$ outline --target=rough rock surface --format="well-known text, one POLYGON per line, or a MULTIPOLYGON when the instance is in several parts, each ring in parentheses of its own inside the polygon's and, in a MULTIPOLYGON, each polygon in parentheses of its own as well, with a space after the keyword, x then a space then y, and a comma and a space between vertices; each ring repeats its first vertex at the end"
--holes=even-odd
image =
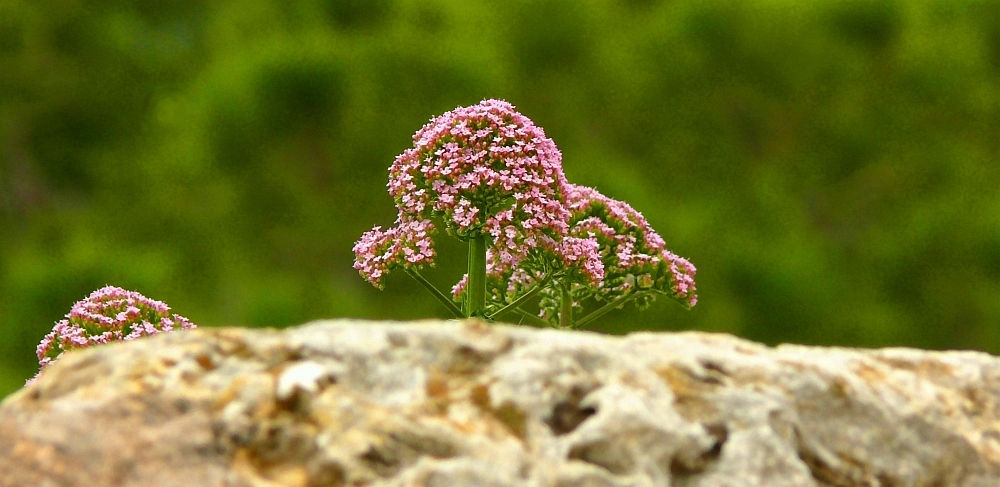
POLYGON ((456 322, 388 323, 330 320, 279 332, 244 329, 199 329, 89 349, 63 357, 31 385, 7 398, 0 406, 0 486, 561 486, 766 486, 773 487, 924 486, 999 486, 1000 474, 1000 359, 985 354, 966 352, 937 353, 903 349, 863 350, 785 346, 771 348, 725 335, 697 333, 637 333, 625 337, 456 322))

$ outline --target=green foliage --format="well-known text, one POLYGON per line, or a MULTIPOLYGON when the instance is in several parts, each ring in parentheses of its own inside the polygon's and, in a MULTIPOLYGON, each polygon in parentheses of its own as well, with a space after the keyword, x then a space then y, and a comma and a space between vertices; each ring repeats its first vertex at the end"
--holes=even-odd
MULTIPOLYGON (((391 276, 385 292, 376 291, 351 269, 353 241, 373 223, 391 224, 395 216, 384 187, 389 164, 430 116, 489 97, 506 98, 546 130, 562 150, 568 177, 640 209, 675 252, 697 264, 700 304, 688 313, 662 299, 641 315, 627 308, 590 324, 591 329, 617 333, 641 328, 723 330, 757 340, 871 346, 1000 349, 1000 0, 718 0, 696 1, 620 0, 469 2, 460 0, 130 1, 9 0, 0 4, 0 360, 0 395, 20 386, 35 370, 34 346, 73 303, 105 284, 118 285, 170 303, 174 310, 203 325, 284 326, 326 316, 408 319, 448 313, 403 274, 391 276)), ((466 260, 462 246, 442 242, 438 268, 424 275, 441 288, 460 278, 466 260)))

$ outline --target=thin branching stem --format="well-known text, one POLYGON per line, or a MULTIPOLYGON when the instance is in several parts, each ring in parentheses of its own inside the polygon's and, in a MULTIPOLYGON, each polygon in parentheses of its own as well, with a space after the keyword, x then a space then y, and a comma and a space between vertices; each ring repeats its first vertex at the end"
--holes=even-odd
POLYGON ((488 318, 494 321, 507 313, 516 309, 538 294, 549 282, 551 280, 549 276, 547 276, 540 281, 529 291, 514 301, 499 310, 488 318))
POLYGON ((619 297, 577 321, 577 326, 582 326, 598 318, 604 314, 614 309, 623 305, 629 301, 637 297, 642 293, 634 292, 630 292, 619 297))
POLYGON ((549 323, 534 315, 520 308, 516 308, 514 311, 520 315, 524 320, 531 324, 535 326, 544 327, 550 327, 549 323))
POLYGON ((409 268, 404 268, 405 272, 415 279, 421 284, 443 304, 458 318, 463 318, 465 317, 461 309, 458 308, 450 298, 439 290, 428 281, 415 269, 409 268))

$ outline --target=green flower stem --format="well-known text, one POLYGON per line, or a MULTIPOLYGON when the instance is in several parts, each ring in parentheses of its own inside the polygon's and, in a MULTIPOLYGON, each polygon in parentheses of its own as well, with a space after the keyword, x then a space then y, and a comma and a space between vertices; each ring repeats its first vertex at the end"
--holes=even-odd
POLYGON ((577 326, 582 326, 598 318, 604 314, 618 307, 639 296, 641 293, 631 292, 630 293, 623 295, 608 303, 584 317, 577 322, 577 326))
POLYGON ((404 268, 405 272, 415 279, 421 284, 454 314, 457 318, 463 318, 464 316, 461 310, 444 294, 418 273, 416 269, 408 268, 404 268))
POLYGON ((486 252, 487 248, 486 237, 483 235, 479 235, 469 240, 469 252, 468 281, 466 291, 466 316, 484 316, 486 301, 486 252))
POLYGON ((573 306, 572 298, 568 286, 563 285, 561 289, 561 307, 559 316, 560 326, 562 328, 571 328, 575 325, 572 318, 573 306))
POLYGON ((518 313, 522 318, 530 324, 539 327, 549 327, 549 324, 545 321, 530 313, 520 308, 516 308, 514 311, 518 313))
POLYGON ((518 308, 523 304, 535 296, 548 284, 550 280, 549 276, 547 276, 540 281, 528 292, 490 316, 489 319, 496 320, 505 314, 518 308))

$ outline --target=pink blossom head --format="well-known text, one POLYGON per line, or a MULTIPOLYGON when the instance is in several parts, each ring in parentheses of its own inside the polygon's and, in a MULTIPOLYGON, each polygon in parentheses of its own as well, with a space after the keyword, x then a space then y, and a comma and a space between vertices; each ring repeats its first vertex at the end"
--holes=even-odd
POLYGON ((354 267, 367 280, 380 289, 383 287, 382 277, 392 270, 399 267, 407 268, 433 265, 435 253, 432 244, 431 236, 434 232, 434 224, 429 220, 414 220, 401 216, 396 226, 384 231, 376 225, 371 231, 364 233, 353 249, 356 256, 354 267))
POLYGON ((628 204, 605 196, 594 189, 582 186, 567 184, 565 189, 566 203, 572 213, 570 235, 581 238, 586 237, 597 238, 604 265, 605 277, 604 287, 593 289, 593 294, 603 299, 612 299, 637 289, 653 291, 660 294, 667 294, 687 307, 693 306, 697 300, 694 277, 696 270, 691 263, 666 249, 664 241, 652 228, 643 216, 628 204))
POLYGON ((391 167, 388 188, 401 214, 416 218, 440 217, 449 232, 463 239, 488 233, 496 240, 506 240, 524 236, 548 234, 558 238, 566 232, 568 213, 562 203, 561 188, 565 182, 560 153, 553 141, 546 136, 543 130, 505 101, 489 99, 468 107, 460 107, 434 118, 413 136, 414 146, 399 155, 391 167), (510 237, 507 228, 513 222, 523 223, 510 237))
POLYGON ((139 293, 112 286, 107 286, 95 291, 85 299, 75 303, 64 319, 57 322, 50 333, 45 335, 35 350, 42 370, 65 352, 113 341, 125 341, 172 330, 196 328, 194 324, 182 316, 170 313, 170 308, 165 303, 148 298, 139 293))
MULTIPOLYGON (((559 245, 568 230, 569 212, 563 203, 561 191, 566 182, 561 163, 561 153, 539 127, 503 100, 485 100, 476 105, 457 108, 433 119, 413 136, 414 146, 398 156, 390 169, 388 187, 399 212, 398 222, 421 222, 430 227, 430 218, 440 218, 449 233, 463 240, 485 234, 491 241, 490 273, 495 276, 510 272, 537 249, 547 244, 559 245)), ((368 280, 380 288, 382 275, 399 264, 405 267, 430 262, 433 256, 432 241, 424 235, 414 235, 412 229, 396 227, 384 231, 379 228, 365 234, 355 246, 355 267, 368 280), (404 256, 397 252, 407 247, 415 253, 404 256)), ((459 285, 454 289, 457 296, 464 287, 459 285)))

